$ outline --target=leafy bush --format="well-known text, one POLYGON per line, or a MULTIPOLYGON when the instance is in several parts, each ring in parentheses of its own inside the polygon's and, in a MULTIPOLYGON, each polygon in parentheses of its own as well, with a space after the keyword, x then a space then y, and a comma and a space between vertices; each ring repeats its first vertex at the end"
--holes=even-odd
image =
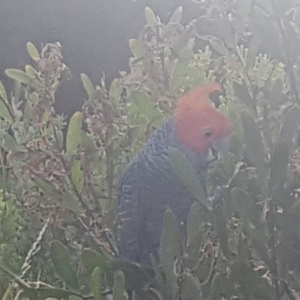
MULTIPOLYGON (((65 123, 63 118, 55 114, 53 107, 56 93, 61 83, 69 78, 70 72, 63 62, 60 44, 48 44, 39 52, 31 42, 26 45, 34 65, 25 67, 25 71, 9 69, 5 73, 15 81, 15 88, 9 98, 4 88, 0 86, 0 101, 1 189, 18 199, 18 214, 12 206, 12 219, 27 215, 31 228, 24 240, 29 241, 35 236, 35 242, 29 247, 27 257, 23 254, 23 267, 17 272, 21 257, 15 259, 16 264, 6 266, 2 263, 3 274, 10 274, 14 280, 5 294, 6 299, 16 298, 43 299, 126 299, 125 289, 143 299, 296 299, 299 288, 299 183, 299 124, 300 120, 298 72, 299 66, 298 43, 298 7, 291 1, 219 1, 199 2, 199 10, 204 13, 185 27, 181 23, 182 8, 177 8, 167 25, 162 23, 149 7, 145 11, 147 23, 139 38, 128 41, 134 57, 130 59, 131 72, 114 80, 108 90, 103 81, 95 87, 86 74, 80 74, 87 96, 82 112, 76 112, 69 122, 66 137, 63 133, 65 123), (153 260, 152 266, 143 266, 119 260, 115 241, 116 229, 118 177, 126 165, 144 144, 152 133, 174 109, 177 99, 187 88, 212 80, 220 80, 226 92, 216 105, 230 117, 234 125, 231 149, 227 156, 216 162, 209 171, 208 178, 209 201, 202 194, 191 167, 178 152, 171 153, 175 167, 185 183, 198 200, 191 209, 188 222, 186 242, 180 240, 176 221, 171 210, 166 211, 160 249, 160 263, 153 260)), ((0 235, 7 239, 13 234, 1 228, 0 235)), ((0 252, 0 262, 9 255, 0 252)))

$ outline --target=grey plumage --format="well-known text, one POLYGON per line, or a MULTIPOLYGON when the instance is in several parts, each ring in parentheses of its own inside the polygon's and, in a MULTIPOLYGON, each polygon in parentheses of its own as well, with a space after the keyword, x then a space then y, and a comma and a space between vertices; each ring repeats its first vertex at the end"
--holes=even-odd
POLYGON ((174 117, 170 117, 154 134, 143 149, 139 153, 129 164, 126 168, 123 174, 120 182, 119 199, 119 210, 118 243, 121 257, 130 261, 141 262, 145 263, 150 261, 150 253, 157 256, 163 223, 163 217, 166 207, 169 206, 174 213, 179 223, 183 222, 186 223, 189 210, 195 200, 189 193, 180 180, 173 167, 169 155, 169 151, 171 147, 177 148, 189 161, 195 169, 200 181, 204 184, 205 180, 205 171, 207 163, 207 153, 200 154, 192 150, 178 141, 174 117))

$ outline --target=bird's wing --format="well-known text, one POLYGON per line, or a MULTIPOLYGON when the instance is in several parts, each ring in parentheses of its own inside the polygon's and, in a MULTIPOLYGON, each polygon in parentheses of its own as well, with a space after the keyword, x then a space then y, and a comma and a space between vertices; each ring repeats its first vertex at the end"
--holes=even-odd
POLYGON ((143 226, 142 221, 143 219, 141 215, 139 201, 139 194, 137 180, 137 176, 138 160, 134 159, 127 167, 121 178, 119 190, 119 207, 118 230, 118 239, 120 255, 122 258, 133 261, 136 261, 139 254, 139 249, 141 245, 141 238, 140 233, 143 226))

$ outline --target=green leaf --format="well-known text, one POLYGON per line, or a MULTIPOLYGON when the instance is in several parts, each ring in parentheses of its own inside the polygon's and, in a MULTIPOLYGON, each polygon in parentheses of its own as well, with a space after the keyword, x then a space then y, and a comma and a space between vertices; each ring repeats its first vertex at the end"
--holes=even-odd
POLYGON ((28 42, 26 46, 27 46, 27 50, 30 56, 34 61, 38 61, 40 58, 39 52, 38 51, 35 46, 32 42, 28 42))
POLYGON ((266 192, 267 182, 267 171, 265 163, 265 155, 263 143, 260 130, 258 129, 257 125, 253 119, 248 112, 244 111, 242 113, 242 125, 243 127, 245 140, 247 157, 251 163, 256 168, 259 181, 264 192, 266 192))
POLYGON ((228 53, 228 51, 224 44, 221 40, 217 39, 210 39, 209 42, 210 44, 213 49, 214 50, 219 53, 223 55, 229 54, 228 53))
POLYGON ((81 137, 82 143, 85 149, 86 153, 90 154, 95 153, 99 152, 98 151, 92 139, 86 132, 82 131, 81 132, 81 137))
POLYGON ((174 273, 174 266, 176 258, 180 258, 181 254, 181 246, 178 225, 175 217, 171 210, 167 208, 164 215, 163 226, 163 232, 161 238, 160 246, 159 251, 160 260, 164 273, 166 277, 167 285, 172 295, 173 299, 175 299, 175 295, 177 294, 178 288, 176 275, 174 273))
POLYGON ((66 140, 66 155, 70 157, 75 151, 76 151, 81 139, 82 119, 82 113, 80 112, 75 112, 72 117, 69 124, 66 140))
POLYGON ((294 138, 298 128, 300 125, 300 117, 299 119, 300 113, 300 107, 296 106, 293 106, 289 111, 286 116, 283 124, 281 130, 280 134, 280 138, 285 140, 289 143, 291 143, 292 139, 294 138))
POLYGON ((239 1, 237 2, 236 13, 237 23, 235 27, 236 29, 239 33, 242 31, 243 31, 246 20, 249 14, 252 2, 252 0, 243 0, 243 2, 239 1))
MULTIPOLYGON (((5 103, 3 98, 0 99, 0 117, 2 118, 10 124, 12 124, 14 121, 11 115, 8 110, 6 105, 3 103, 5 103)), ((1 90, 1 85, 0 88, 1 90)), ((7 105, 9 105, 8 103, 7 105)), ((0 96, 1 97, 1 94, 0 96)))
POLYGON ((83 208, 81 206, 76 198, 71 194, 67 191, 64 191, 61 196, 62 203, 61 203, 64 208, 67 209, 71 210, 75 212, 79 213, 79 214, 84 212, 83 208))
POLYGON ((113 259, 110 264, 112 271, 115 271, 120 270, 124 273, 126 280, 126 290, 144 290, 154 278, 154 272, 152 268, 148 266, 142 266, 138 264, 123 260, 119 259, 113 259))
POLYGON ((228 190, 230 191, 235 187, 244 188, 246 184, 247 178, 247 174, 245 170, 241 169, 240 169, 236 172, 235 172, 229 183, 228 190))
POLYGON ((14 92, 15 102, 17 103, 19 102, 19 98, 21 93, 21 89, 22 87, 20 82, 19 81, 15 81, 14 84, 14 92))
POLYGON ((274 291, 271 285, 269 285, 267 279, 261 277, 259 273, 247 265, 243 263, 239 262, 234 262, 232 266, 231 271, 230 277, 234 282, 238 283, 244 296, 249 299, 275 299, 274 291))
POLYGON ((245 104, 251 109, 251 113, 255 111, 255 102, 254 100, 250 94, 248 89, 246 85, 235 83, 234 86, 235 95, 245 104))
POLYGON ((103 276, 105 276, 106 280, 105 284, 112 286, 113 280, 113 273, 110 266, 110 259, 103 254, 103 253, 95 251, 95 250, 88 249, 84 249, 81 256, 83 264, 89 274, 91 275, 96 267, 99 267, 103 276))
POLYGON ((145 93, 141 92, 134 92, 133 95, 134 101, 137 106, 144 117, 149 121, 153 122, 154 125, 159 126, 160 126, 163 121, 164 116, 163 115, 155 104, 150 97, 148 97, 145 93))
POLYGON ((227 48, 230 49, 235 49, 235 43, 234 38, 233 31, 231 27, 230 20, 229 22, 228 18, 224 17, 224 14, 217 14, 216 17, 215 23, 218 29, 218 37, 222 40, 224 40, 227 48))
POLYGON ((40 84, 38 80, 34 79, 26 73, 24 71, 16 69, 6 69, 5 72, 6 75, 12 79, 13 79, 21 83, 29 85, 35 89, 38 90, 40 89, 40 84))
POLYGON ((212 223, 215 231, 218 238, 224 255, 227 259, 231 259, 231 255, 229 251, 228 242, 228 238, 226 222, 224 214, 221 205, 217 205, 214 209, 213 211, 212 218, 212 223))
POLYGON ((53 287, 42 287, 38 288, 33 288, 30 294, 27 294, 27 290, 25 294, 22 296, 26 297, 26 296, 30 299, 43 299, 41 300, 47 299, 47 300, 51 298, 58 299, 65 299, 74 300, 74 299, 78 300, 80 294, 64 289, 57 288, 53 287))
POLYGON ((81 131, 81 142, 85 149, 85 154, 87 154, 93 162, 94 170, 96 170, 99 175, 103 174, 104 170, 104 166, 102 162, 100 160, 98 153, 98 151, 92 139, 83 131, 81 131))
POLYGON ((4 86, 2 82, 1 81, 0 79, 0 98, 7 103, 8 103, 8 100, 6 91, 4 86))
POLYGON ((174 12, 169 22, 169 24, 175 24, 173 23, 177 24, 181 22, 183 9, 182 6, 179 6, 174 12))
POLYGON ((26 65, 25 68, 26 73, 33 79, 37 78, 37 73, 35 69, 30 65, 26 65))
POLYGON ((271 91, 270 98, 271 109, 273 110, 277 108, 277 106, 281 104, 286 101, 286 97, 283 93, 283 82, 281 79, 277 79, 275 82, 271 91))
POLYGON ((249 257, 249 245, 247 243, 247 238, 244 238, 245 235, 241 233, 239 235, 238 245, 237 250, 238 248, 238 253, 236 259, 237 261, 244 262, 244 263, 248 261, 249 257))
POLYGON ((20 148, 20 147, 16 141, 15 138, 5 132, 1 132, 0 130, 0 145, 4 150, 9 152, 10 151, 14 152, 19 150, 20 148))
MULTIPOLYGON (((82 300, 82 297, 78 295, 79 296, 75 295, 71 295, 68 300, 82 300)), ((54 300, 49 298, 48 298, 47 300, 54 300)))
POLYGON ((31 101, 26 101, 26 103, 24 109, 24 120, 28 121, 32 120, 34 116, 33 113, 33 104, 32 106, 31 101))
POLYGON ((176 172, 183 183, 188 189, 192 196, 196 198, 206 209, 208 209, 207 198, 202 186, 195 171, 187 159, 184 155, 182 155, 180 151, 174 148, 172 148, 169 152, 170 158, 176 172))
POLYGON ((251 240, 251 245, 258 255, 271 270, 272 266, 272 263, 269 255, 269 251, 266 244, 266 240, 269 238, 265 233, 261 227, 254 228, 250 227, 246 230, 248 231, 247 233, 251 240))
POLYGON ((281 138, 275 147, 274 151, 272 154, 270 163, 271 169, 271 187, 273 192, 277 189, 278 185, 283 184, 287 174, 287 169, 289 161, 289 145, 287 141, 282 139, 281 138))
POLYGON ((91 276, 91 290, 93 295, 95 299, 96 300, 102 300, 102 274, 101 270, 97 265, 94 270, 91 276))
POLYGON ((253 32, 253 34, 259 37, 261 41, 261 43, 264 47, 269 55, 274 58, 278 59, 279 61, 283 61, 283 53, 284 53, 282 45, 282 39, 280 35, 280 30, 278 30, 277 25, 275 19, 271 17, 263 10, 260 7, 256 6, 253 9, 253 18, 250 19, 249 23, 250 27, 253 32))
POLYGON ((257 210, 256 211, 256 206, 254 201, 249 194, 242 189, 240 188, 233 188, 231 191, 232 198, 234 202, 236 209, 240 216, 242 221, 245 222, 249 221, 254 224, 258 221, 259 216, 257 210))
POLYGON ((180 84, 184 78, 184 74, 185 75, 189 65, 192 57, 192 53, 193 53, 191 49, 186 49, 180 53, 179 58, 178 58, 174 69, 172 73, 171 82, 171 87, 172 91, 173 91, 178 88, 180 84))
POLYGON ((159 291, 159 300, 167 299, 169 297, 170 293, 170 292, 166 287, 165 281, 165 277, 162 269, 155 257, 151 254, 150 253, 151 263, 155 273, 156 283, 157 281, 157 287, 159 291))
POLYGON ((247 72, 252 67, 254 63, 261 46, 260 40, 258 36, 257 35, 253 35, 250 39, 248 46, 248 49, 246 59, 246 66, 245 68, 247 72))
POLYGON ((33 179, 34 183, 42 190, 45 195, 50 196, 54 196, 56 195, 56 191, 53 185, 47 181, 43 179, 39 178, 35 178, 37 179, 33 179))
POLYGON ((202 223, 203 221, 201 217, 203 214, 203 209, 201 205, 197 202, 191 206, 189 213, 187 224, 187 249, 188 257, 197 257, 199 253, 200 250, 203 237, 203 232, 202 223))
POLYGON ((60 242, 56 240, 54 240, 51 244, 51 256, 53 264, 56 270, 60 276, 66 283, 68 285, 73 288, 78 288, 78 284, 76 276, 76 270, 71 258, 71 257, 66 247, 60 242))
POLYGON ((224 275, 220 273, 216 273, 216 274, 213 279, 211 291, 211 296, 210 300, 214 300, 231 299, 235 294, 235 289, 233 283, 224 275))
POLYGON ((24 71, 16 69, 6 69, 5 72, 7 76, 22 83, 29 84, 32 80, 32 78, 27 74, 24 71))
POLYGON ((135 58, 142 58, 144 56, 142 44, 136 39, 130 39, 129 41, 129 45, 132 52, 135 58))
POLYGON ((81 164, 80 160, 75 160, 73 164, 71 176, 72 180, 75 185, 76 188, 79 193, 81 193, 83 186, 84 179, 83 176, 83 172, 81 169, 81 164))
POLYGON ((194 299, 200 300, 204 298, 201 295, 201 286, 198 278, 193 275, 189 273, 186 273, 183 278, 183 280, 181 284, 181 294, 182 300, 196 300, 194 299))
POLYGON ((83 73, 81 73, 80 76, 81 76, 81 80, 85 90, 88 95, 89 99, 93 99, 96 93, 95 89, 91 81, 87 75, 83 73))
POLYGON ((157 20, 154 13, 152 9, 148 7, 146 7, 145 10, 145 15, 148 25, 155 25, 157 22, 157 20))
POLYGON ((134 126, 129 128, 124 138, 125 138, 123 143, 122 144, 123 147, 127 147, 131 146, 138 137, 140 133, 141 127, 139 126, 134 126))
POLYGON ((113 294, 113 299, 116 300, 125 300, 127 299, 125 291, 125 277, 123 272, 122 271, 118 271, 114 273, 114 277, 113 294))
POLYGON ((109 96, 111 100, 114 105, 118 105, 121 99, 122 88, 119 80, 115 78, 112 82, 110 87, 109 96))

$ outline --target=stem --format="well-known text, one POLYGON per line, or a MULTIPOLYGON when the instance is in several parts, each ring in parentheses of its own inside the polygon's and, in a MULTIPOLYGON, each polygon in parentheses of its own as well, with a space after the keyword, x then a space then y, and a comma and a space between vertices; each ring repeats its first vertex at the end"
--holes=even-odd
POLYGON ((275 237, 275 218, 274 203, 273 198, 272 196, 270 203, 270 212, 269 210, 270 216, 270 229, 271 257, 272 268, 271 272, 273 273, 274 277, 275 292, 276 296, 276 300, 280 300, 281 298, 280 286, 279 282, 279 278, 277 262, 276 240, 275 237))
POLYGON ((291 60, 292 54, 290 47, 290 43, 289 40, 286 35, 285 29, 283 25, 283 20, 279 18, 280 14, 277 8, 274 0, 272 0, 272 6, 274 14, 275 19, 281 35, 282 36, 283 42, 282 48, 284 52, 284 62, 286 66, 286 69, 290 84, 290 86, 292 93, 293 97, 296 101, 299 105, 300 104, 300 100, 298 90, 297 83, 294 72, 293 63, 291 60))

